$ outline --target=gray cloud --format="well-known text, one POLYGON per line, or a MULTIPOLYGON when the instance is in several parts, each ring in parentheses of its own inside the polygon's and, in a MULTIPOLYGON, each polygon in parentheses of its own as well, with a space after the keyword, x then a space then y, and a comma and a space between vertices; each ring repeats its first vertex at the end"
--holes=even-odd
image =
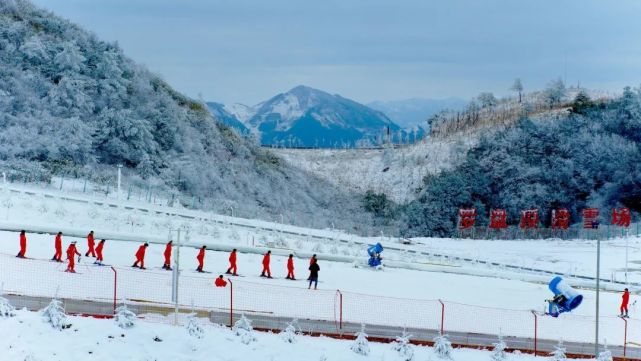
POLYGON ((522 77, 527 88, 541 88, 552 78, 563 76, 571 83, 610 90, 641 83, 641 3, 636 1, 524 1, 490 0, 483 1, 367 0, 349 1, 329 0, 316 2, 289 0, 256 1, 240 0, 34 0, 34 2, 78 23, 109 41, 117 41, 129 55, 161 75, 178 89, 194 97, 201 93, 206 100, 255 103, 299 84, 306 84, 362 101, 399 99, 410 97, 470 97, 483 90, 505 95, 513 77, 522 77))

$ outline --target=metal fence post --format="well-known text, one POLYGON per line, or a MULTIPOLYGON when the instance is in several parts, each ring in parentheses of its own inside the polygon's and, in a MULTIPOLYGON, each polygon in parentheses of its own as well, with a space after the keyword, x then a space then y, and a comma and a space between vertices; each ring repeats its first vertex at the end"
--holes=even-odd
POLYGON ((229 323, 230 327, 233 327, 233 283, 231 279, 229 277, 228 279, 230 286, 230 319, 229 323))
POLYGON ((114 279, 113 298, 113 311, 114 315, 116 313, 117 303, 117 273, 116 269, 112 266, 110 267, 114 274, 114 279))
POLYGON ((627 340, 627 325, 628 323, 626 318, 625 317, 621 317, 621 318, 624 322, 624 334, 623 353, 623 357, 625 360, 626 356, 627 340))
POLYGON ((439 299, 439 303, 441 304, 441 317, 440 334, 441 336, 444 335, 444 323, 445 309, 445 305, 443 301, 439 299))
POLYGON ((537 315, 535 311, 532 311, 532 313, 534 317, 534 355, 536 358, 537 354, 538 328, 538 319, 537 315))

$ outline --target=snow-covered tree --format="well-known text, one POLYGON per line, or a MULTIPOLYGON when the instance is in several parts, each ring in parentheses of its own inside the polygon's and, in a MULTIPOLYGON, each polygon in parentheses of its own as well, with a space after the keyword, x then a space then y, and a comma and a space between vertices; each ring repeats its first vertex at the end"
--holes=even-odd
POLYGON ((501 334, 499 334, 498 341, 499 342, 493 343, 493 348, 491 354, 491 359, 494 361, 503 361, 507 358, 507 354, 505 350, 507 347, 506 343, 505 343, 501 334))
POLYGON ((195 314, 190 314, 188 317, 188 322, 186 326, 186 328, 190 336, 200 339, 204 337, 204 330, 202 326, 198 320, 195 314))
POLYGON ((282 330, 279 334, 280 338, 284 341, 288 343, 296 343, 296 327, 294 326, 294 322, 290 322, 285 329, 282 330))
POLYGON ((392 349, 398 353, 401 360, 406 361, 412 361, 414 356, 414 347, 411 345, 410 340, 411 335, 403 331, 402 335, 396 338, 395 342, 392 343, 392 349))
POLYGON ((494 93, 488 92, 482 92, 476 97, 483 108, 493 107, 497 105, 497 100, 493 94, 494 93))
POLYGON ((566 94, 566 89, 565 84, 561 78, 553 80, 549 83, 547 88, 544 90, 543 94, 544 101, 548 104, 550 108, 562 101, 566 94))
POLYGON ((566 349, 563 344, 563 340, 559 340, 559 341, 554 351, 550 353, 551 357, 553 361, 566 361, 567 359, 565 352, 566 354, 566 349))
POLYGON ((43 320, 51 325, 54 329, 58 330, 62 330, 68 327, 67 318, 61 301, 56 299, 52 299, 48 306, 42 311, 43 320))
POLYGON ((114 319, 118 326, 125 329, 133 327, 137 321, 137 317, 135 313, 128 309, 126 305, 124 304, 116 309, 116 313, 114 319))
POLYGON ((433 351, 436 356, 442 359, 452 359, 452 353, 453 349, 451 343, 448 339, 446 335, 438 335, 433 339, 434 343, 433 351))
POLYGON ((241 338, 241 342, 245 344, 249 344, 257 340, 254 334, 253 328, 251 324, 251 320, 245 317, 245 315, 241 315, 241 318, 237 321, 235 323, 232 329, 235 335, 241 338))
POLYGON ((514 81, 513 85, 510 87, 510 91, 511 90, 518 93, 519 100, 518 101, 520 104, 522 101, 522 93, 524 89, 522 82, 520 78, 516 78, 514 81))
POLYGON ((597 359, 597 361, 613 361, 613 358, 610 350, 608 348, 606 343, 604 346, 604 347, 603 351, 599 352, 597 359))
POLYGON ((5 298, 0 296, 0 318, 6 318, 15 316, 15 308, 10 304, 9 300, 5 298))
POLYGON ((350 349, 357 354, 365 356, 369 355, 370 351, 369 344, 367 339, 367 335, 364 331, 365 328, 364 325, 361 325, 361 330, 356 333, 356 338, 352 344, 351 343, 350 349))

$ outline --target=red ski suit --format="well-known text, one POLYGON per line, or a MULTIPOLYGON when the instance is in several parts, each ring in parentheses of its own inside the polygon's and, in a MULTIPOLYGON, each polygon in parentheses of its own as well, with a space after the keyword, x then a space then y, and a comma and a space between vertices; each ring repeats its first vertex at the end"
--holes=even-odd
POLYGON ((164 265, 168 267, 169 267, 171 262, 172 248, 172 243, 167 243, 164 253, 163 252, 164 258, 164 265))
POLYGON ((97 257, 97 261, 103 261, 103 255, 102 253, 104 245, 104 242, 99 242, 95 249, 97 257))
POLYGON ((135 255, 136 259, 134 265, 138 265, 139 262, 140 264, 140 268, 144 268, 144 260, 146 248, 145 245, 141 245, 137 251, 135 255))
POLYGON ((237 273, 237 266, 236 262, 237 260, 237 256, 235 251, 232 251, 229 257, 230 266, 227 271, 228 273, 230 272, 234 274, 235 276, 237 273))
POLYGON ((87 257, 90 256, 96 257, 95 248, 94 250, 95 244, 94 234, 90 233, 87 236, 88 246, 88 250, 86 254, 87 257))
POLYGON ((53 259, 57 261, 62 261, 62 236, 60 235, 56 235, 55 242, 55 253, 53 259))
POLYGON ((215 282, 215 286, 218 287, 224 287, 228 284, 227 283, 224 279, 220 278, 216 278, 215 282))
POLYGON ((622 302, 620 308, 621 314, 627 314, 628 310, 628 305, 630 293, 628 291, 624 291, 623 295, 622 296, 622 302))
POLYGON ((293 258, 288 258, 287 264, 288 276, 289 278, 294 279, 295 279, 294 272, 294 263, 293 258))
POLYGON ((77 250, 75 244, 70 244, 66 252, 68 263, 67 271, 70 272, 75 272, 75 255, 81 256, 79 255, 81 255, 77 250))
POLYGON ((265 254, 262 261, 263 269, 262 274, 266 274, 269 277, 271 277, 270 264, 270 254, 268 253, 266 254, 265 254))
POLYGON ((27 242, 26 235, 24 234, 20 234, 20 251, 18 255, 21 257, 25 257, 26 255, 27 242))
POLYGON ((204 266, 205 249, 203 249, 201 248, 196 258, 197 259, 199 264, 198 268, 202 271, 204 266))

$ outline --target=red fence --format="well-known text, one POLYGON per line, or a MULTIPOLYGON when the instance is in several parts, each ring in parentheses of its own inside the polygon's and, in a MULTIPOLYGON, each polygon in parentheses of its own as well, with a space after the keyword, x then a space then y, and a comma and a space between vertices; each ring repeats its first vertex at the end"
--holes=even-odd
MULTIPOLYGON (((411 299, 379 296, 335 290, 307 290, 305 281, 299 281, 296 287, 276 285, 270 282, 248 282, 240 278, 233 278, 226 288, 218 288, 213 285, 214 275, 181 275, 179 279, 178 306, 184 311, 189 309, 206 311, 220 315, 225 323, 232 324, 237 316, 244 313, 249 318, 278 319, 298 319, 330 325, 336 333, 352 332, 354 325, 366 324, 371 335, 399 334, 402 329, 408 329, 416 336, 428 340, 429 334, 448 333, 455 343, 488 346, 500 335, 506 337, 511 347, 540 351, 543 339, 547 350, 560 339, 589 354, 594 332, 594 318, 565 313, 557 319, 541 315, 529 310, 517 310, 483 307, 438 300, 411 299)), ((106 313, 114 312, 112 306, 125 300, 136 308, 140 316, 162 313, 166 314, 176 305, 172 300, 172 273, 167 271, 104 267, 79 264, 76 275, 64 272, 66 265, 48 261, 16 258, 8 255, 0 255, 0 280, 5 294, 82 301, 107 303, 106 313)), ((601 317, 601 334, 617 357, 629 354, 641 355, 641 349, 624 347, 641 345, 641 319, 624 320, 617 317, 601 317)))

